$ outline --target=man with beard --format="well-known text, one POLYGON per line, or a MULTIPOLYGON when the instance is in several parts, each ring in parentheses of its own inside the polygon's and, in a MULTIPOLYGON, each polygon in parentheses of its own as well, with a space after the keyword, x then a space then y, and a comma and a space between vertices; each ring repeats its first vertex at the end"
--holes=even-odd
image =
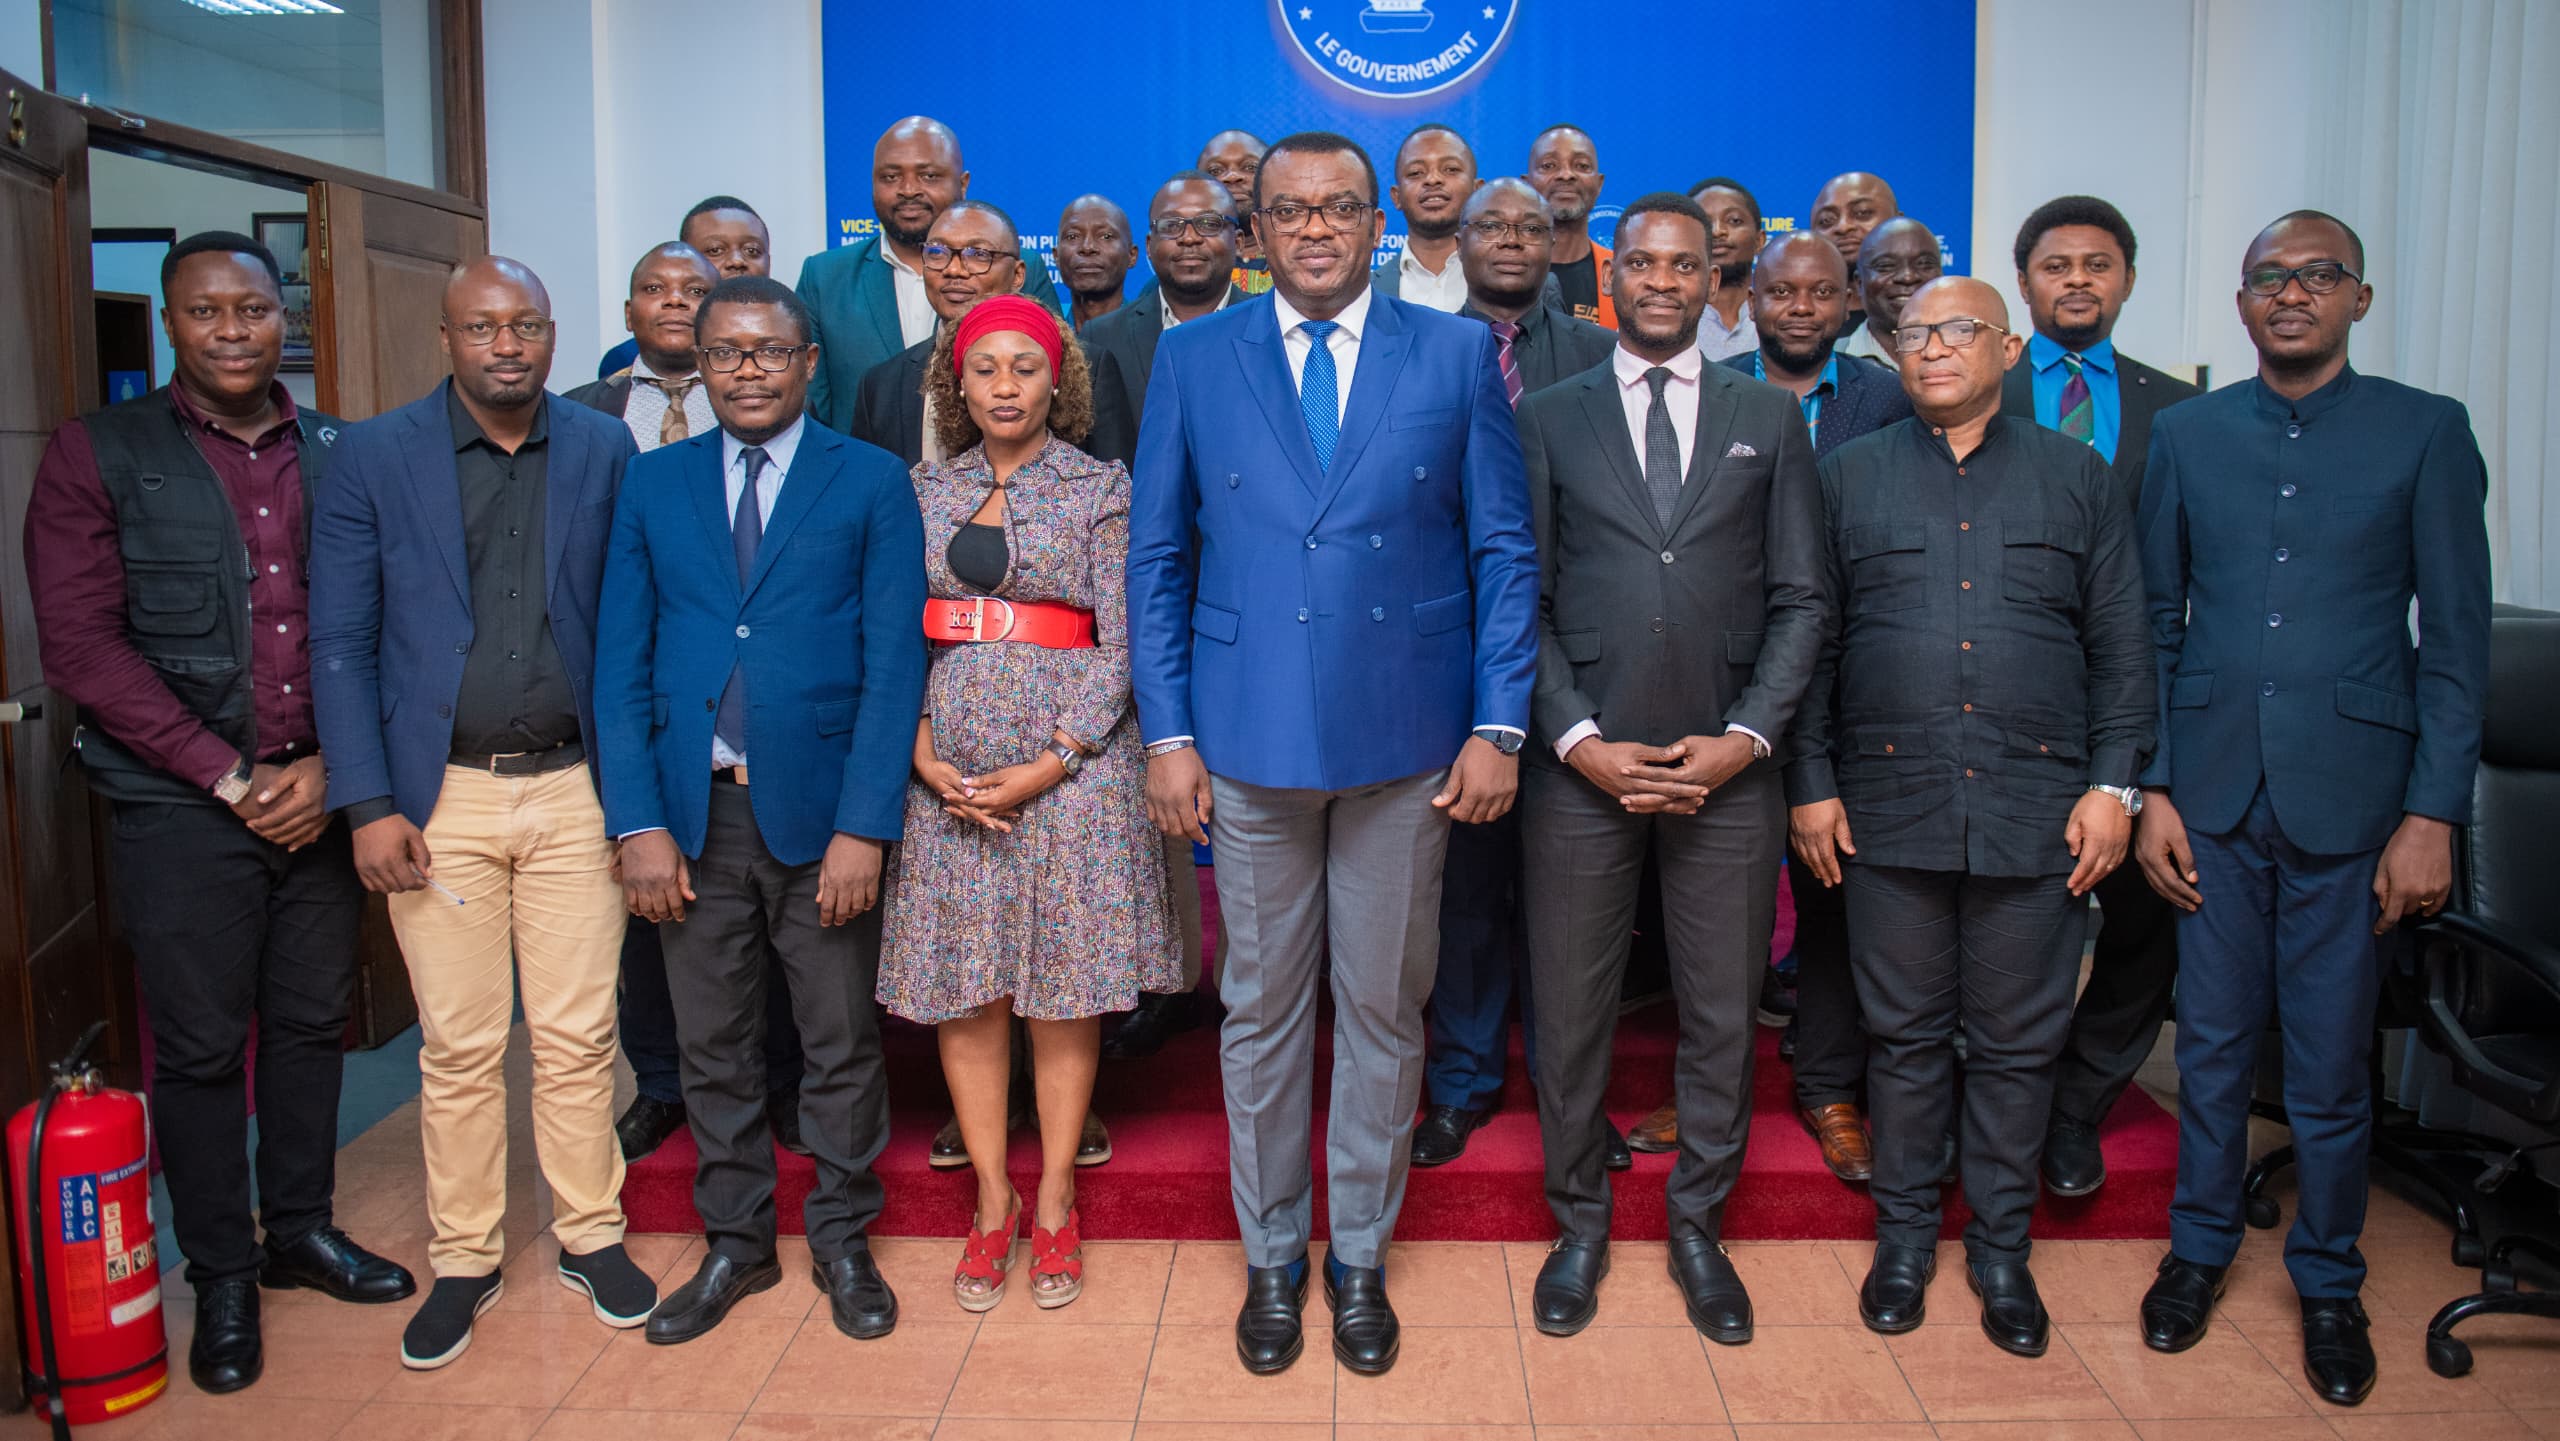
MULTIPOLYGON (((727 195, 714 195, 699 202, 686 213, 679 226, 678 241, 695 251, 713 266, 716 278, 745 274, 767 275, 770 269, 770 235, 761 217, 743 200, 727 195)), ((598 379, 609 379, 632 364, 642 349, 636 337, 619 343, 607 351, 598 366, 598 379)))
POLYGON ((1614 329, 1617 323, 1609 277, 1611 250, 1591 239, 1590 218, 1604 181, 1592 139, 1578 127, 1558 124, 1540 133, 1532 143, 1526 177, 1548 203, 1555 233, 1551 245, 1552 271, 1574 316, 1614 329))
POLYGON ((1080 333, 1089 322, 1120 308, 1124 301, 1123 284, 1138 255, 1127 214, 1118 204, 1099 194, 1085 194, 1070 202, 1061 214, 1055 247, 1056 263, 1070 295, 1070 325, 1080 333))
MULTIPOLYGON (((1426 1108, 1413 1133, 1412 1164, 1425 1167, 1442 1165, 1463 1155, 1471 1133, 1489 1117, 1501 1093, 1518 937, 1521 840, 1517 810, 1490 824, 1453 828, 1443 872, 1438 966, 1427 1005, 1426 1108)), ((1527 182, 1508 176, 1484 183, 1467 202, 1455 264, 1463 270, 1469 293, 1458 315, 1488 323, 1496 336, 1498 365, 1515 411, 1524 397, 1601 363, 1618 342, 1613 333, 1548 305, 1550 218, 1546 204, 1527 182)), ((1537 1067, 1532 1001, 1526 986, 1519 987, 1531 1073, 1537 1067)), ((1608 1137, 1611 1169, 1625 1169, 1631 1160, 1613 1128, 1608 1137)))
POLYGON ((1210 138, 1196 159, 1195 166, 1227 189, 1242 222, 1238 234, 1239 259, 1231 281, 1247 296, 1268 292, 1273 282, 1262 244, 1254 226, 1253 184, 1267 147, 1257 136, 1244 130, 1226 130, 1210 138))
MULTIPOLYGON (((936 282, 923 268, 922 251, 936 218, 967 193, 968 178, 956 136, 939 120, 914 115, 894 123, 874 145, 871 187, 878 231, 848 246, 814 255, 805 262, 796 288, 824 338, 808 400, 811 415, 840 432, 850 427, 859 381, 872 367, 933 336, 937 321, 928 293, 936 282)), ((1060 306, 1046 266, 1034 252, 1018 252, 1023 281, 1018 289, 1056 310, 1060 306)))
MULTIPOLYGON (((2022 364, 2007 372, 2002 413, 2082 439, 2108 460, 2129 508, 2138 505, 2153 416, 2199 393, 2196 387, 2116 352, 2110 335, 2134 282, 2135 236, 2117 208, 2096 196, 2065 196, 2042 205, 2025 220, 2013 245, 2019 286, 2034 327, 2022 364)), ((2044 1185, 2057 1195, 2082 1196, 2101 1186, 2107 1174, 2097 1129, 2153 1050, 2171 1005, 2177 966, 2176 911, 2145 882, 2139 866, 2124 866, 2101 882, 2095 891, 2102 912, 2087 984, 2078 1000, 2055 1082, 2054 1106, 2041 1160, 2044 1185)))
MULTIPOLYGON (((1831 179, 1816 193, 1811 216, 1812 229, 1835 245, 1855 282, 1860 247, 1874 227, 1899 214, 1898 202, 1890 186, 1878 176, 1864 172, 1846 172, 1831 179)), ((1865 323, 1860 296, 1853 292, 1843 337, 1865 323)))
POLYGON ((2123 860, 2139 795, 2130 788, 2152 736, 2151 678, 2136 541, 2110 475, 2086 448, 1998 414, 2002 375, 2021 349, 1996 290, 1978 280, 1951 276, 1913 294, 1894 338, 1916 415, 1834 452, 1821 463, 1830 585, 1840 601, 1791 749, 1788 784, 1794 850, 1825 884, 1845 884, 1852 966, 1872 1041, 1867 1079, 1875 1120, 1876 1247, 1859 1299, 1864 1324, 1887 1335, 1918 1327, 1937 1256, 1944 1136, 1958 1102, 1968 1284, 1980 1297, 1980 1327, 1998 1348, 2031 1358, 2047 1351, 2050 1325, 2028 1265, 2037 1148, 2078 973, 2089 889, 2123 860))
POLYGON ((1693 1326, 1715 1343, 1738 1346, 1753 1336, 1752 1301, 1719 1240, 1724 1205, 1740 1172, 1749 1123, 1755 998, 1766 964, 1785 820, 1770 738, 1784 737, 1813 669, 1827 601, 1811 440, 1790 398, 1703 358, 1695 334, 1713 279, 1706 215, 1686 197, 1662 192, 1637 201, 1621 216, 1613 275, 1619 343, 1606 362, 1525 402, 1521 426, 1543 580, 1533 739, 1523 798, 1529 886, 1524 908, 1540 1057, 1537 1079, 1547 1198, 1560 1232, 1533 1287, 1533 1321, 1542 1333, 1571 1336, 1593 1322, 1608 1261, 1612 1201, 1603 1159, 1610 1048, 1646 849, 1658 860, 1680 1033, 1676 1074, 1680 1152, 1668 1179, 1669 1267, 1693 1326))
MULTIPOLYGON (((626 429, 588 407, 545 394, 555 332, 544 287, 520 262, 490 256, 456 269, 442 296, 442 339, 452 378, 419 401, 348 429, 312 526, 314 691, 334 800, 354 827, 354 862, 367 890, 385 895, 423 1023, 420 1112, 435 1285, 402 1336, 401 1362, 412 1370, 438 1369, 459 1357, 499 1289, 507 1195, 506 1054, 518 992, 533 1053, 532 1109, 539 1161, 552 1198, 559 1276, 611 1328, 641 1326, 656 1303, 655 1283, 623 1251, 622 1159, 612 1123, 616 994, 627 921, 592 767, 594 641, 613 496, 635 447, 626 429)), ((681 245, 668 269, 678 285, 697 284, 709 266, 681 245)), ((634 325, 654 348, 664 332, 634 325)))
POLYGON ((1222 911, 1230 930, 1222 1043, 1233 1191, 1248 1269, 1236 1343, 1247 1370, 1277 1372, 1300 1355, 1313 1220, 1310 1168, 1318 984, 1328 955, 1335 1024, 1326 1146, 1331 1230, 1324 1279, 1336 1359, 1362 1375, 1392 1368, 1401 1342, 1382 1263, 1403 1196, 1423 1069, 1423 1005, 1436 961, 1440 877, 1450 822, 1486 824, 1511 808, 1536 661, 1536 571, 1513 419, 1486 327, 1373 293, 1369 258, 1383 229, 1374 166, 1352 140, 1312 131, 1275 143, 1256 177, 1260 224, 1277 278, 1271 296, 1180 327, 1159 346, 1135 473, 1128 566, 1130 665, 1148 764, 1148 808, 1165 834, 1215 840, 1222 911))
POLYGON ((1712 177, 1691 186, 1690 197, 1707 214, 1710 224, 1710 262, 1716 267, 1717 281, 1701 318, 1700 349, 1710 360, 1724 360, 1751 352, 1759 342, 1751 317, 1749 284, 1763 238, 1761 210, 1755 196, 1738 181, 1725 177, 1712 177))
POLYGON ((867 1230, 883 1199, 873 1165, 888 1134, 888 1112, 874 1001, 882 848, 898 839, 925 669, 923 533, 911 482, 893 457, 808 421, 803 400, 816 363, 802 303, 769 277, 739 277, 720 284, 699 308, 700 351, 721 428, 633 460, 617 501, 604 583, 595 690, 606 830, 621 841, 621 885, 631 913, 662 925, 693 1133, 701 1154, 693 1189, 709 1249, 692 1277, 660 1302, 645 1332, 654 1344, 684 1343, 714 1329, 739 1300, 777 1284, 773 1151, 763 1105, 761 980, 768 945, 789 972, 804 1061, 802 1128, 817 1165, 805 1212, 814 1283, 828 1297, 834 1326, 859 1341, 889 1334, 898 1304, 869 1253, 867 1230), (729 533, 703 524, 712 503, 729 533))
POLYGON ((1475 152, 1453 128, 1435 122, 1416 127, 1397 149, 1389 198, 1406 220, 1408 241, 1396 260, 1376 268, 1371 281, 1378 294, 1393 296, 1454 314, 1466 300, 1467 283, 1457 260, 1459 226, 1467 201, 1479 184, 1475 152))
POLYGON ((1896 216, 1872 229, 1858 249, 1855 273, 1863 299, 1865 321, 1839 336, 1840 352, 1889 364, 1893 362, 1892 334, 1904 303, 1912 293, 1942 273, 1942 257, 1937 239, 1925 224, 1909 217, 1896 216))

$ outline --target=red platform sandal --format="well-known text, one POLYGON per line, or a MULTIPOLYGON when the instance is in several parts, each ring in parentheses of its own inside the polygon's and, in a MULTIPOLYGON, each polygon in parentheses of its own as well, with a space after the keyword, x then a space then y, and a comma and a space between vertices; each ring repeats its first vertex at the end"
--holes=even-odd
POLYGON ((972 1226, 962 1257, 955 1270, 953 1286, 955 1299, 963 1309, 975 1314, 990 1311, 1002 1301, 1020 1219, 1020 1199, 1017 1193, 1011 1200, 1001 1233, 982 1232, 972 1226))
POLYGON ((1046 1310, 1067 1306, 1081 1294, 1082 1280, 1080 1222, 1077 1210, 1071 1206, 1061 1228, 1053 1232, 1034 1223, 1031 1234, 1032 1266, 1032 1292, 1036 1306, 1046 1310))

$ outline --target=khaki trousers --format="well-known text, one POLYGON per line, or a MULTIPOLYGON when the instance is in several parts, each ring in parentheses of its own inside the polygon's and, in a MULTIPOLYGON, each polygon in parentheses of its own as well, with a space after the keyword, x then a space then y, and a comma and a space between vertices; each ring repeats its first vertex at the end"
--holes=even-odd
POLYGON ((520 985, 532 1053, 532 1119, 537 1158, 554 1197, 554 1234, 565 1254, 588 1254, 623 1240, 624 1218, 618 1201, 625 1170, 613 1127, 616 996, 625 911, 591 771, 583 764, 539 776, 505 777, 451 766, 425 832, 436 881, 463 898, 461 906, 432 887, 389 897, 390 914, 413 984, 423 1031, 421 1116, 434 1273, 439 1277, 489 1275, 502 1263, 508 1149, 505 1065, 515 994, 520 985))

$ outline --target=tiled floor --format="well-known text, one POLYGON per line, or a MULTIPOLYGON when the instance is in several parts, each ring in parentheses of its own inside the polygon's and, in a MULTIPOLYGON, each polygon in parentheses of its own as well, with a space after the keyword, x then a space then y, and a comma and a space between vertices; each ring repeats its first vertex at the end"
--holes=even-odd
MULTIPOLYGON (((875 1249, 906 1310, 892 1338, 859 1344, 834 1332, 796 1242, 785 1241, 784 1284, 745 1303, 711 1337, 674 1349, 604 1329, 557 1279, 524 1112, 520 1046, 506 1288, 463 1360, 437 1374, 404 1373, 396 1349, 410 1306, 358 1309, 301 1292, 268 1295, 266 1377, 249 1391, 218 1399, 195 1392, 178 1365, 171 1393, 135 1416, 89 1433, 115 1441, 215 1438, 674 1441, 1170 1438, 1414 1441, 1539 1437, 1551 1441, 1694 1441, 1705 1437, 2063 1441, 2420 1437, 2438 1441, 2560 1440, 2560 1326, 2488 1322, 2465 1328, 2479 1358, 2473 1376, 2447 1383, 2425 1371, 2419 1342, 2427 1315, 2474 1279, 2449 1264, 2442 1225, 2377 1191, 2367 1241, 2382 1380, 2368 1405, 2346 1412, 2307 1399, 2299 1376, 2298 1333, 2276 1233, 2253 1233, 2210 1339, 2183 1357, 2160 1357, 2141 1347, 2132 1316, 2160 1249, 2157 1242, 2046 1243, 2034 1261, 2057 1331, 2050 1355, 2030 1362, 2000 1354, 1980 1335, 1951 1245, 1926 1326, 1899 1338, 1875 1337, 1856 1324, 1855 1293, 1867 1247, 1819 1243, 1736 1245, 1759 1314, 1757 1339, 1740 1349, 1707 1344, 1686 1325, 1658 1244, 1620 1246, 1597 1325, 1571 1341, 1537 1335, 1524 1320, 1537 1245, 1399 1245, 1388 1264, 1405 1331, 1401 1363, 1385 1378, 1359 1378, 1330 1363, 1320 1300, 1311 1300, 1308 1356, 1278 1378, 1246 1376, 1231 1349, 1242 1256, 1232 1243, 1089 1242, 1087 1294, 1073 1306, 1045 1314, 1017 1295, 980 1320, 947 1299, 954 1242, 881 1239, 875 1249)), ((341 1224, 426 1275, 423 1176, 413 1103, 399 1108, 341 1152, 341 1224)), ((672 1285, 701 1254, 695 1238, 637 1237, 633 1254, 672 1285)), ((173 1356, 184 1356, 191 1307, 181 1278, 170 1293, 173 1356)), ((0 1441, 42 1434, 23 1416, 0 1424, 0 1441)))

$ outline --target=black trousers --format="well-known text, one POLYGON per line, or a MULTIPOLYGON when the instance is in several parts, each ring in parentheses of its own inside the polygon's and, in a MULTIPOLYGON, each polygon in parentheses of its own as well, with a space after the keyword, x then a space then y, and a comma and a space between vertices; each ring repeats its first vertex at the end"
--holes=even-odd
POLYGON ((248 1148, 248 1044, 255 1028, 256 1197, 268 1235, 289 1242, 331 1222, 343 1042, 355 990, 363 899, 345 824, 337 820, 313 843, 292 854, 257 837, 227 808, 211 804, 118 803, 113 807, 108 848, 119 920, 132 947, 155 1050, 150 1106, 172 1202, 171 1225, 195 1286, 253 1278, 260 1267, 248 1148))
POLYGON ((1845 886, 1825 887, 1806 864, 1791 857, 1786 866, 1796 917, 1794 948, 1797 964, 1797 1034, 1793 1073, 1796 1103, 1805 1109, 1856 1101, 1865 1078, 1867 1040, 1850 959, 1845 886))
MULTIPOLYGON (((618 1030, 622 1049, 633 1070, 638 1095, 671 1104, 683 1099, 674 1007, 670 997, 665 956, 657 925, 632 917, 627 928, 621 955, 621 983, 618 995, 618 1030)), ((787 978, 778 962, 767 965, 764 1049, 767 1091, 778 1099, 796 1095, 802 1063, 787 978)))
POLYGON ((1646 846, 1657 853, 1679 1030, 1674 1089, 1680 1118, 1679 1151, 1665 1190, 1670 1223, 1715 1238, 1743 1157, 1750 1119, 1755 1006, 1768 961, 1784 810, 1777 772, 1757 764, 1719 790, 1696 817, 1632 815, 1577 774, 1533 764, 1523 768, 1521 801, 1526 854, 1524 912, 1541 1061, 1536 1075, 1547 1197, 1562 1236, 1595 1241, 1609 1235, 1612 1196, 1604 1165, 1604 1107, 1622 978, 1628 960, 1646 846))
POLYGON ((694 900, 684 921, 659 927, 676 1019, 685 1103, 700 1156, 694 1196, 711 1247, 744 1262, 771 1257, 776 1247, 775 1152, 767 1117, 763 1043, 769 951, 789 977, 803 1065, 799 1089, 802 1136, 817 1162, 816 1186, 803 1207, 812 1255, 821 1264, 867 1248, 866 1228, 880 1213, 884 1191, 872 1168, 889 1134, 887 1097, 875 1002, 881 914, 877 905, 846 927, 821 927, 816 898, 819 864, 784 865, 766 850, 744 786, 714 782, 703 851, 690 863, 694 900))
POLYGON ((1982 1263, 2025 1260, 2055 1061, 2067 1030, 2085 928, 2086 898, 2070 895, 2066 875, 2014 878, 1850 863, 1845 870, 1849 932, 1858 993, 1871 1037, 1868 1080, 1875 1139, 1873 1195, 1879 1242, 1933 1247, 1940 1225, 1939 1161, 1958 1092, 1953 1036, 1960 1020, 1967 1036, 1958 1133, 1963 1192, 1974 1213, 1964 1237, 1969 1260, 1982 1263))
POLYGON ((2102 880, 2094 890, 2102 913, 2092 953, 2090 978, 2079 997, 2055 1077, 2053 1112, 2095 1127, 2106 1117, 2152 1052, 2171 1009, 2178 968, 2177 911, 2148 885, 2138 866, 2127 863, 2102 880))

